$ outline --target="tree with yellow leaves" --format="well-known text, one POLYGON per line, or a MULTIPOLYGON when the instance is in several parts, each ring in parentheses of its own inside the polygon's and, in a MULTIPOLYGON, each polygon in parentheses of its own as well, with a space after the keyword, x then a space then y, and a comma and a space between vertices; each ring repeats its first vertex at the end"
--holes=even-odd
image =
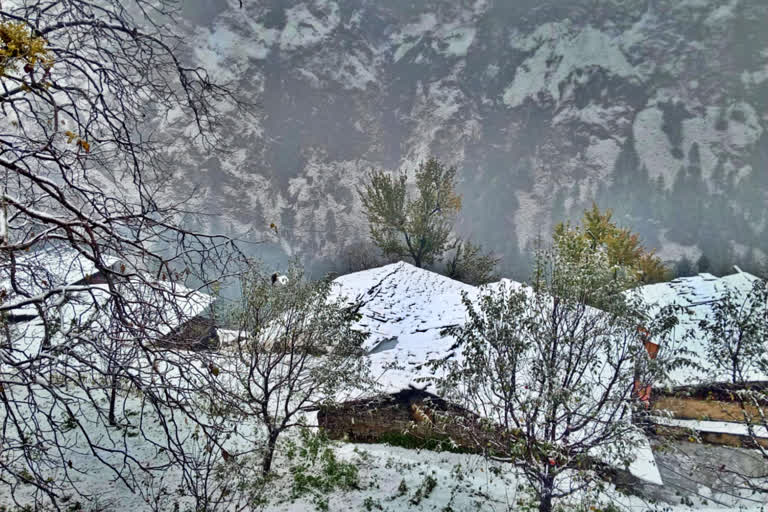
POLYGON ((24 72, 32 73, 37 65, 41 66, 45 72, 49 71, 53 63, 53 59, 46 48, 45 38, 33 36, 30 30, 24 23, 7 21, 8 22, 0 22, 0 59, 0 77, 18 71, 18 65, 22 63, 24 72))
POLYGON ((553 239, 560 252, 568 257, 577 260, 597 251, 604 251, 608 262, 613 268, 614 279, 625 280, 627 288, 639 285, 665 281, 669 276, 669 271, 653 250, 646 250, 637 234, 632 233, 630 229, 617 226, 612 219, 612 212, 609 208, 603 213, 594 202, 592 208, 585 211, 580 225, 573 226, 569 223, 560 223, 555 227, 553 239))

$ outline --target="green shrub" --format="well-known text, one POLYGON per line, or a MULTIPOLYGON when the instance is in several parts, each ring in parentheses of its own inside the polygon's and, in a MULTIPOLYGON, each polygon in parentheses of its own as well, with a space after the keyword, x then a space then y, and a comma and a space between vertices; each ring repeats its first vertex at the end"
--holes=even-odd
POLYGON ((291 500, 306 496, 312 496, 314 505, 320 510, 327 510, 328 506, 327 495, 337 490, 345 490, 360 489, 360 484, 357 465, 338 459, 327 437, 323 432, 313 433, 307 428, 301 428, 300 433, 300 445, 290 440, 287 444, 287 457, 295 463, 289 468, 292 476, 291 495, 291 500))

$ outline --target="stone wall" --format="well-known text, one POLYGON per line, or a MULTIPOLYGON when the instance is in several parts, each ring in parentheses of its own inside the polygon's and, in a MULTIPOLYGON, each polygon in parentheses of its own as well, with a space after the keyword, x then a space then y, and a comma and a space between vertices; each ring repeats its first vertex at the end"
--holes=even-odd
POLYGON ((340 439, 356 442, 377 442, 394 436, 409 435, 419 438, 428 439, 438 438, 449 439, 458 447, 473 451, 477 445, 474 438, 481 429, 481 422, 478 416, 437 396, 422 390, 410 388, 393 394, 386 394, 366 399, 346 402, 336 405, 322 408, 318 413, 318 423, 331 439, 340 439))
MULTIPOLYGON (((741 390, 748 389, 764 392, 768 389, 768 382, 750 382, 743 385, 735 385, 726 383, 692 386, 683 386, 667 391, 662 391, 655 394, 652 403, 652 410, 658 413, 671 414, 673 418, 684 420, 703 421, 715 421, 737 423, 743 423, 745 414, 753 418, 754 425, 762 425, 762 420, 757 407, 748 403, 741 404, 738 394, 741 390)), ((768 439, 760 439, 754 440, 748 435, 714 432, 698 431, 696 437, 705 443, 724 446, 754 448, 756 442, 764 447, 768 447, 768 439)), ((657 425, 654 430, 657 435, 668 438, 683 440, 690 438, 690 432, 688 428, 657 425)), ((762 404, 763 408, 768 404, 762 404)))
POLYGON ((738 422, 743 421, 745 412, 759 419, 759 412, 757 408, 749 404, 741 404, 738 395, 739 391, 746 389, 764 392, 768 389, 768 382, 750 382, 742 386, 725 383, 719 383, 707 385, 678 387, 668 391, 661 390, 654 395, 652 403, 652 410, 671 412, 675 418, 685 419, 738 422))

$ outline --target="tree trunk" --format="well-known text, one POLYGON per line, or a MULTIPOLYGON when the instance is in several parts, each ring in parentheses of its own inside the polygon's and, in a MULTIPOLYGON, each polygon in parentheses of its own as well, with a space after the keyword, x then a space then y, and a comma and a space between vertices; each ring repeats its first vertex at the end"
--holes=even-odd
POLYGON ((269 434, 268 442, 262 464, 262 476, 266 477, 270 472, 277 440, 279 432, 274 432, 269 434))
POLYGON ((111 387, 110 391, 109 402, 108 421, 111 426, 116 426, 117 424, 115 414, 115 410, 117 394, 118 379, 115 375, 111 379, 111 387))
POLYGON ((552 503, 554 487, 554 477, 551 475, 547 475, 544 479, 542 483, 541 492, 540 497, 539 512, 552 512, 552 503))

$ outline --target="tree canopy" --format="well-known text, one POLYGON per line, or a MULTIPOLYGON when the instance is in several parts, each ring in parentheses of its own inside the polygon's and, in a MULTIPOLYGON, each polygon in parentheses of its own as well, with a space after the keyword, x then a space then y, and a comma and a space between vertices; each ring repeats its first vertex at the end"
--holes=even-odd
MULTIPOLYGON (((174 117, 197 143, 216 149, 220 101, 239 107, 230 90, 214 81, 204 69, 186 63, 180 50, 182 38, 176 21, 180 3, 172 0, 43 0, 0 3, 0 260, 0 365, 1 481, 14 490, 26 485, 34 490, 35 508, 61 508, 61 489, 69 482, 76 492, 85 493, 70 477, 81 470, 69 457, 80 435, 88 448, 116 478, 130 487, 137 485, 136 470, 160 471, 175 461, 189 468, 189 453, 171 437, 181 419, 200 425, 199 416, 191 409, 169 407, 184 401, 205 366, 196 363, 204 356, 172 347, 156 348, 170 320, 185 317, 182 306, 198 293, 173 281, 183 281, 197 289, 216 282, 240 253, 230 238, 190 230, 185 221, 193 213, 170 185, 172 174, 165 156, 168 145, 155 120, 174 117), (126 447, 127 427, 106 436, 91 436, 95 428, 134 425, 154 420, 169 433, 166 439, 147 440, 162 445, 164 462, 138 460, 126 447), (45 279, 53 265, 87 272, 78 283, 45 279), (139 390, 143 415, 139 420, 128 417, 126 389, 139 390), (37 318, 33 325, 11 325, 9 319, 21 309, 37 318), (118 463, 103 454, 119 451, 123 459, 118 463), (183 367, 184 379, 169 378, 183 367), (109 328, 99 323, 108 310, 109 328), (100 398, 112 394, 107 405, 100 398)), ((216 438, 204 436, 210 448, 216 438)), ((203 432, 211 433, 210 425, 201 425, 203 432)))
POLYGON ((406 173, 395 176, 385 171, 371 171, 367 181, 358 191, 369 225, 371 238, 386 256, 409 257, 417 267, 431 264, 440 259, 445 251, 451 247, 454 221, 461 208, 461 197, 455 192, 456 182, 456 168, 447 167, 433 157, 425 162, 420 163, 415 175, 416 195, 409 194, 406 173))
POLYGON ((600 251, 606 254, 607 262, 613 269, 615 278, 625 281, 627 288, 640 284, 647 284, 664 281, 668 278, 669 272, 654 250, 649 250, 644 247, 639 237, 628 228, 619 227, 612 219, 612 212, 609 208, 603 213, 594 202, 592 208, 585 211, 580 225, 572 226, 569 222, 556 224, 553 236, 555 244, 564 255, 576 260, 584 258, 586 254, 600 251))

